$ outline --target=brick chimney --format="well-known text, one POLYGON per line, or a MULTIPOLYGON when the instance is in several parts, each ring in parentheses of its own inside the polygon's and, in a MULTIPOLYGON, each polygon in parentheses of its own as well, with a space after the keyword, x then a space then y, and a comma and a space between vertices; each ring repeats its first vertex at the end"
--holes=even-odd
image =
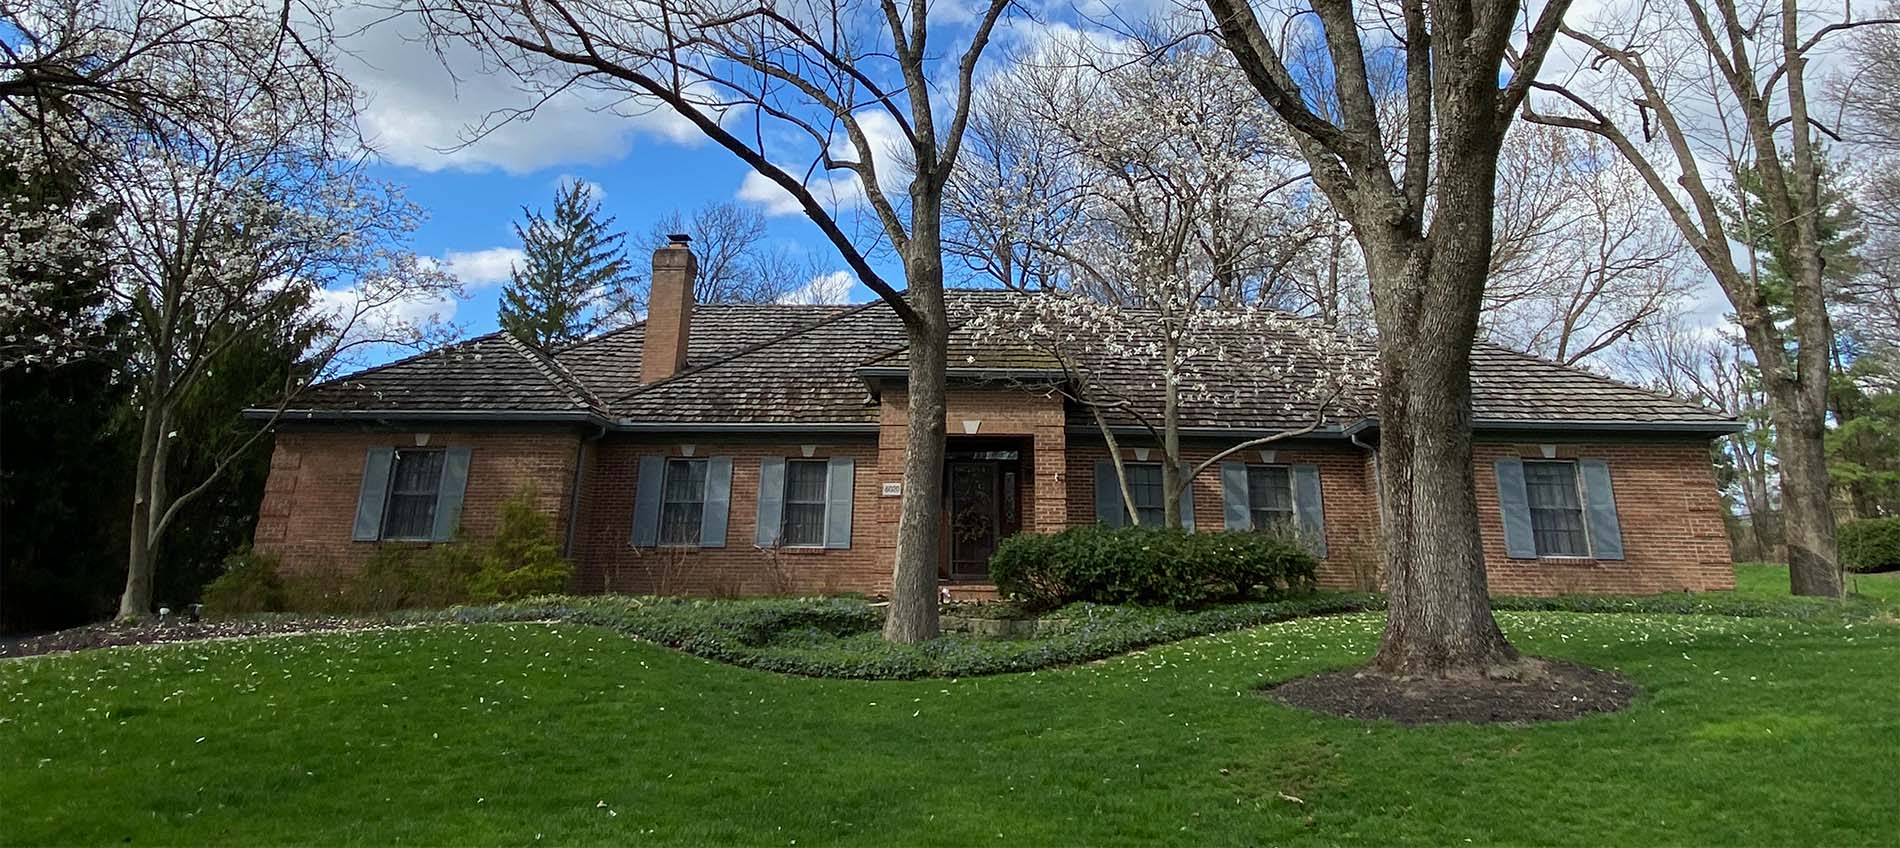
POLYGON ((669 244, 654 251, 641 362, 641 384, 647 384, 668 378, 686 365, 691 316, 694 306, 694 285, 697 272, 696 258, 689 247, 690 238, 685 234, 669 234, 669 244))

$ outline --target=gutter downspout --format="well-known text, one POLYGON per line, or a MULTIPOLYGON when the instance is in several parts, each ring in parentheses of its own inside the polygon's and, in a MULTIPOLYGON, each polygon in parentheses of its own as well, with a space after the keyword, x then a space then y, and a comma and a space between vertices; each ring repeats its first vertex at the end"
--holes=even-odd
POLYGON ((592 435, 584 436, 577 444, 575 465, 571 482, 567 525, 565 529, 562 554, 563 558, 571 560, 573 551, 576 528, 579 523, 578 509, 580 504, 582 483, 584 479, 584 461, 587 445, 604 437, 607 431, 606 424, 600 424, 592 435))
POLYGON ((1373 462, 1375 506, 1383 521, 1383 492, 1381 471, 1378 460, 1378 450, 1376 446, 1372 446, 1360 441, 1358 430, 1348 430, 1347 435, 1348 441, 1352 444, 1371 453, 1373 462))

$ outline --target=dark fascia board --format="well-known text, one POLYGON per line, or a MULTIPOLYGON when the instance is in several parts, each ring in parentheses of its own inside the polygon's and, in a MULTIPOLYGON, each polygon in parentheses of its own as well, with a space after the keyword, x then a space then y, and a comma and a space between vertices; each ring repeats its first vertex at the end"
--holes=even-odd
MULTIPOLYGON (((1741 432, 1745 427, 1738 421, 1651 421, 1585 420, 1530 420, 1473 418, 1473 431, 1513 431, 1531 433, 1545 432, 1556 433, 1588 432, 1630 434, 1661 434, 1718 436, 1741 432)), ((1348 435, 1379 428, 1378 420, 1368 417, 1345 429, 1348 435)))
MULTIPOLYGON (((1031 368, 968 368, 950 367, 945 370, 948 377, 987 380, 1036 380, 1040 381, 1063 380, 1066 374, 1059 369, 1031 368)), ((865 379, 908 379, 908 368, 893 366, 864 366, 857 369, 858 376, 865 379)))
POLYGON ((289 409, 281 411, 267 408, 244 409, 243 417, 252 421, 305 422, 337 423, 354 422, 479 423, 484 424, 509 423, 527 423, 540 424, 565 423, 609 426, 612 422, 596 413, 582 410, 405 410, 399 409, 377 410, 343 410, 289 409))
POLYGON ((276 415, 280 423, 410 422, 436 424, 585 424, 619 432, 801 433, 876 433, 880 426, 875 422, 746 423, 736 422, 678 422, 615 420, 591 412, 560 410, 535 411, 509 410, 321 410, 301 409, 285 410, 280 417, 273 409, 246 409, 243 416, 250 420, 267 421, 276 415))
MULTIPOLYGON (((1220 428, 1181 428, 1178 433, 1185 438, 1228 438, 1251 439, 1275 435, 1276 431, 1249 430, 1220 428)), ((1351 429, 1334 426, 1321 428, 1290 438, 1290 440, 1309 439, 1342 439, 1349 436, 1351 429)), ((1150 435, 1149 429, 1138 425, 1111 425, 1109 430, 1117 436, 1131 436, 1146 437, 1150 435)), ((1099 435, 1100 427, 1088 424, 1069 424, 1065 432, 1080 435, 1099 435)))
POLYGON ((699 432, 708 433, 757 434, 788 433, 837 433, 842 434, 877 433, 881 426, 876 422, 793 422, 771 423, 727 422, 668 422, 619 420, 608 427, 615 432, 656 433, 699 432))

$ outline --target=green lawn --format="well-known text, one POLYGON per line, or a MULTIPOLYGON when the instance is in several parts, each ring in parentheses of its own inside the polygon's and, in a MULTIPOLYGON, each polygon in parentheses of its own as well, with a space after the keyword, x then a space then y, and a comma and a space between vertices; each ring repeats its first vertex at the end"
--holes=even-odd
MULTIPOLYGON (((1736 595, 1765 598, 1785 598, 1790 596, 1788 569, 1786 565, 1771 563, 1748 563, 1736 565, 1736 595)), ((1849 591, 1887 607, 1900 607, 1900 571, 1874 574, 1848 574, 1847 578, 1849 591)))
POLYGON ((1882 622, 1505 612, 1499 620, 1526 650, 1622 669, 1646 689, 1630 713, 1529 728, 1367 725, 1285 709, 1255 694, 1259 683, 1358 661, 1376 642, 1378 613, 1303 620, 1202 637, 1087 666, 1000 677, 877 682, 792 678, 710 662, 585 626, 518 623, 263 639, 134 649, 0 663, 0 843, 492 843, 998 845, 1145 843, 1236 845, 1295 843, 1888 844, 1900 822, 1893 798, 1899 783, 1900 626, 1882 622))

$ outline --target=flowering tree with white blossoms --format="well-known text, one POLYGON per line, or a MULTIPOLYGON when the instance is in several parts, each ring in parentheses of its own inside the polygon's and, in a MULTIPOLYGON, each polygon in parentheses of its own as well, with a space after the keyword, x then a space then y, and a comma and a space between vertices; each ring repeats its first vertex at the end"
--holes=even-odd
POLYGON ((953 226, 946 246, 973 270, 1013 289, 1072 288, 1129 306, 1145 303, 1153 293, 1144 278, 1172 272, 1191 255, 1198 264, 1198 295, 1226 304, 1286 305, 1293 301, 1290 268, 1317 245, 1328 210, 1314 201, 1283 123, 1253 95, 1231 58, 1203 40, 1163 32, 1111 41, 1077 36, 1052 38, 985 81, 972 118, 970 154, 959 166, 945 203, 953 226))
POLYGON ((1164 526, 1181 527, 1178 502, 1195 477, 1236 453, 1305 435, 1362 406, 1377 374, 1372 348, 1320 322, 1260 306, 1211 304, 1205 294, 1216 285, 1209 276, 1169 275, 1125 281, 1146 305, 1132 308, 1079 292, 1046 292, 981 312, 965 327, 984 339, 1029 347, 1049 355, 1063 370, 1062 394, 1088 409, 1108 447, 1129 519, 1139 520, 1116 433, 1118 421, 1132 420, 1161 451, 1164 526), (1182 447, 1183 413, 1196 408, 1240 408, 1242 415, 1269 415, 1281 428, 1238 438, 1199 462, 1187 462, 1182 447))
POLYGON ((974 154, 957 173, 950 203, 959 224, 954 248, 970 266, 1012 287, 1055 290, 980 313, 969 326, 982 336, 1043 351, 1063 367, 1063 392, 1090 410, 1110 448, 1128 514, 1136 515, 1113 423, 1132 419, 1162 451, 1164 523, 1180 527, 1178 497, 1198 474, 1234 452, 1313 432, 1369 381, 1371 357, 1325 324, 1262 306, 1281 300, 1292 255, 1311 241, 1308 214, 1318 210, 1295 188, 1304 181, 1281 122, 1252 93, 1230 58, 1206 42, 1163 35, 1105 44, 1084 39, 1053 40, 988 81, 975 117, 974 154), (1210 405, 1270 406, 1292 424, 1282 431, 1238 440, 1210 459, 1184 467, 1181 438, 1183 408, 1210 405))
MULTIPOLYGON (((125 6, 88 1, 64 7, 70 14, 20 18, 54 30, 141 32, 169 21, 183 28, 156 43, 99 38, 102 51, 142 44, 136 53, 109 53, 101 61, 116 68, 112 97, 71 97, 57 108, 27 108, 8 89, 7 111, 30 122, 26 139, 59 139, 84 151, 95 200, 114 211, 101 243, 113 309, 125 314, 134 350, 130 376, 139 423, 126 581, 119 614, 144 615, 151 607, 155 546, 180 513, 250 448, 308 384, 333 373, 372 345, 425 345, 443 337, 441 322, 414 309, 454 293, 454 279, 404 248, 421 215, 393 186, 373 179, 362 168, 368 159, 355 129, 358 95, 336 72, 323 46, 292 31, 322 32, 321 22, 285 21, 282 9, 247 3, 220 6, 216 18, 169 17, 127 22, 120 17, 145 8, 178 11, 165 3, 125 6), (270 421, 223 444, 209 472, 179 481, 169 474, 180 409, 195 385, 232 362, 230 355, 259 334, 278 334, 304 348, 304 358, 285 372, 270 421)), ((24 45, 68 45, 78 36, 36 30, 24 45)), ((19 97, 56 96, 39 90, 19 97)))

